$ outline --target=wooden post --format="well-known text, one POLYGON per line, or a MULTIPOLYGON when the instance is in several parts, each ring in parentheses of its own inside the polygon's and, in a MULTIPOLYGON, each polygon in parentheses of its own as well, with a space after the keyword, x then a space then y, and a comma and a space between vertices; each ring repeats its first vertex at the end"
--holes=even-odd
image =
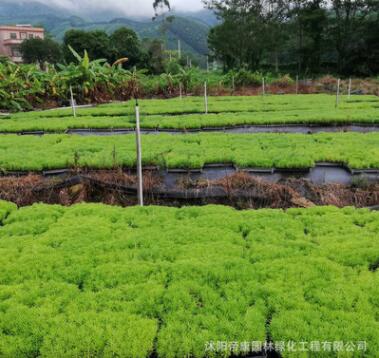
POLYGON ((265 79, 266 78, 262 77, 262 95, 265 95, 265 79))
POLYGON ((350 100, 351 94, 352 84, 352 80, 353 79, 349 78, 348 91, 348 97, 350 100))
POLYGON ((72 87, 70 84, 70 99, 72 110, 73 116, 76 117, 76 110, 74 98, 72 87))
POLYGON ((335 107, 338 108, 339 102, 340 86, 340 79, 338 79, 337 82, 336 98, 336 102, 335 107))
POLYGON ((235 91, 235 78, 233 74, 232 79, 232 88, 234 94, 235 91))
POLYGON ((138 101, 136 101, 135 114, 136 112, 136 139, 137 161, 137 169, 138 185, 137 189, 138 197, 138 202, 140 206, 144 206, 143 197, 143 183, 142 162, 142 152, 141 143, 140 122, 140 115, 138 101))
POLYGON ((298 94, 299 90, 299 77, 300 76, 296 75, 296 94, 298 94))
POLYGON ((207 82, 205 82, 204 85, 204 93, 205 109, 205 114, 208 114, 208 101, 207 86, 207 82))
POLYGON ((207 56, 207 61, 206 65, 207 73, 209 73, 209 56, 207 56))
POLYGON ((179 94, 181 100, 183 97, 182 83, 180 81, 179 86, 179 94))

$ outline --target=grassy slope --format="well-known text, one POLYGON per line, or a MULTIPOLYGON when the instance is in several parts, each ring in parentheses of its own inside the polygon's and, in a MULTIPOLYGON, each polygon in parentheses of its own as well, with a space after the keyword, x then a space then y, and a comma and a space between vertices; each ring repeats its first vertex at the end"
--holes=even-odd
MULTIPOLYGON (((356 133, 343 133, 306 135, 300 134, 236 134, 207 133, 201 134, 174 136, 167 134, 143 136, 143 161, 146 165, 153 164, 171 168, 201 168, 204 164, 217 163, 233 163, 239 167, 288 168, 311 167, 318 161, 343 162, 353 168, 379 168, 379 133, 360 134, 356 133)), ((0 170, 36 170, 62 168, 76 165, 93 168, 110 168, 116 165, 135 166, 135 138, 131 136, 85 137, 70 135, 50 135, 41 137, 9 135, 1 135, 0 140, 0 170)))
MULTIPOLYGON (((154 350, 163 358, 191 356, 205 357, 205 344, 210 341, 244 342, 265 341, 267 333, 275 341, 322 341, 367 342, 366 357, 375 357, 379 350, 378 325, 376 318, 379 314, 379 273, 368 270, 378 259, 379 213, 347 208, 342 210, 330 208, 294 209, 285 212, 277 210, 239 211, 224 207, 191 207, 179 209, 158 207, 124 209, 116 207, 84 204, 70 207, 39 205, 12 211, 0 228, 0 280, 1 284, 0 307, 0 356, 19 356, 59 357, 68 356, 115 356, 145 358, 154 350)), ((335 357, 336 352, 324 352, 323 357, 335 357)), ((294 353, 283 352, 283 358, 295 357, 294 353)))

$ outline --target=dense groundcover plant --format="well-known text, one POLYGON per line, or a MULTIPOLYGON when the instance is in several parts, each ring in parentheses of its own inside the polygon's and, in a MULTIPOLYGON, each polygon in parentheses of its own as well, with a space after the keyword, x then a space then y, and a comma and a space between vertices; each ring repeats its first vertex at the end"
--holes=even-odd
POLYGON ((5 357, 28 356, 51 357, 147 357, 153 352, 164 358, 186 357, 229 356, 230 352, 219 353, 206 350, 206 344, 212 341, 264 341, 268 336, 274 341, 319 341, 357 342, 366 342, 365 351, 325 351, 318 353, 282 352, 283 357, 375 357, 379 349, 378 323, 379 305, 379 272, 375 269, 379 256, 379 213, 349 208, 316 207, 309 209, 238 211, 229 208, 213 206, 176 209, 162 207, 124 208, 84 204, 68 207, 41 205, 18 209, 12 204, 0 202, 0 355, 5 357))
MULTIPOLYGON (((207 164, 233 164, 240 168, 311 168, 318 162, 328 162, 341 163, 355 169, 379 169, 379 133, 321 133, 312 135, 304 134, 280 134, 274 133, 252 134, 234 134, 212 133, 174 135, 170 134, 142 135, 143 157, 143 166, 155 165, 163 169, 168 168, 198 169, 207 164)), ((38 171, 50 169, 76 168, 89 169, 108 169, 116 167, 134 168, 136 164, 135 141, 134 135, 94 136, 67 135, 23 136, 13 135, 0 135, 0 171, 21 171, 25 170, 38 171)))
MULTIPOLYGON (((182 99, 158 100, 141 100, 139 104, 142 115, 141 120, 141 127, 145 129, 196 129, 239 126, 244 125, 262 125, 273 124, 277 125, 294 124, 339 125, 359 123, 366 125, 379 124, 379 115, 378 111, 379 101, 378 97, 372 96, 364 96, 342 97, 338 108, 335 107, 335 95, 297 95, 254 97, 233 97, 225 96, 208 98, 208 114, 204 114, 204 98, 196 97, 190 97, 182 99)), ((134 101, 128 101, 87 108, 80 108, 76 110, 77 117, 73 117, 71 109, 65 109, 49 111, 37 111, 15 114, 0 121, 0 132, 16 132, 41 130, 47 132, 63 132, 69 129, 97 128, 106 129, 135 128, 134 101)))

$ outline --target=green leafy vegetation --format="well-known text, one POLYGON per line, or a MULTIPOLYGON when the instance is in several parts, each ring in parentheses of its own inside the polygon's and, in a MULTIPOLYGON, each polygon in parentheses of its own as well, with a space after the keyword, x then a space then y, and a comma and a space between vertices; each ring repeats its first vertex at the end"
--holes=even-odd
POLYGON ((1 225, 3 220, 14 210, 17 208, 14 204, 0 200, 0 225, 1 225))
MULTIPOLYGON (((350 99, 344 98, 336 110, 335 105, 335 97, 330 95, 288 95, 284 96, 250 97, 209 97, 209 115, 204 115, 204 99, 200 97, 190 97, 181 99, 159 100, 140 100, 140 110, 142 114, 141 127, 148 129, 188 129, 245 125, 284 124, 321 124, 328 125, 357 123, 368 124, 379 124, 379 116, 378 112, 379 102, 378 98, 373 96, 355 96, 350 99)), ((0 121, 0 132, 13 132, 43 130, 47 132, 62 132, 68 129, 91 128, 135 128, 134 101, 127 102, 103 105, 92 108, 77 109, 77 118, 73 118, 71 109, 36 112, 21 113, 13 115, 10 119, 4 119, 0 121)))
MULTIPOLYGON (((205 348, 209 341, 245 342, 264 341, 269 337, 275 342, 282 341, 306 342, 319 341, 367 342, 367 351, 337 352, 344 357, 375 357, 379 347, 378 326, 379 302, 379 273, 369 269, 378 258, 379 213, 347 208, 318 207, 309 209, 242 211, 213 206, 176 209, 163 207, 127 208, 82 204, 70 207, 38 205, 11 211, 0 228, 0 356, 70 357, 75 356, 144 358, 155 352, 163 358, 214 356, 205 348)), ((304 353, 283 351, 283 358, 304 357, 304 353)), ((337 351, 321 351, 322 357, 336 357, 337 351)), ((0 213, 11 205, 0 201, 0 213)), ((219 352, 218 356, 229 357, 231 352, 219 352)))
POLYGON ((279 72, 284 69, 292 73, 303 74, 338 73, 345 76, 358 75, 375 75, 379 74, 378 59, 378 53, 379 5, 378 1, 365 0, 355 1, 348 0, 340 1, 309 0, 305 1, 290 0, 270 1, 268 5, 264 1, 250 0, 205 0, 206 5, 215 10, 221 20, 219 24, 211 29, 208 40, 210 49, 227 69, 245 67, 254 71, 266 68, 279 72))
MULTIPOLYGON (((158 165, 164 168, 202 168, 205 164, 220 163, 232 163, 239 167, 286 168, 306 168, 314 166, 317 161, 344 163, 352 168, 379 168, 379 133, 360 134, 356 133, 322 133, 313 135, 295 134, 239 134, 203 133, 176 136, 168 134, 150 135, 142 135, 143 155, 143 165, 158 165)), ((73 167, 112 169, 115 165, 127 167, 135 166, 136 157, 134 136, 83 137, 76 135, 55 135, 39 136, 0 135, 0 170, 6 171, 17 170, 40 170, 73 167)))

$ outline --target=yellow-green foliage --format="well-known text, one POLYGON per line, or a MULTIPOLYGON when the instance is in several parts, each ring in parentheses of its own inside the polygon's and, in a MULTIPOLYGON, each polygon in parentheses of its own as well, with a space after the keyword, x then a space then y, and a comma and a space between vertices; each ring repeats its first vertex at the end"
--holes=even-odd
POLYGON ((17 206, 14 204, 4 201, 0 200, 0 225, 2 222, 12 211, 17 209, 17 206))
MULTIPOLYGON (((11 211, 0 230, 0 357, 148 357, 154 350, 161 358, 192 357, 206 357, 205 344, 209 341, 263 341, 269 336, 275 341, 368 341, 365 357, 376 358, 379 350, 379 272, 369 268, 379 257, 379 213, 349 208, 341 209, 326 207, 308 209, 243 211, 214 206, 176 209, 163 207, 131 208, 126 209, 101 205, 83 204, 71 207, 39 205, 11 211)), ((336 357, 337 352, 322 352, 308 357, 336 357)), ((361 357, 362 352, 346 353, 340 357, 361 357)), ((305 355, 285 354, 285 358, 300 357, 305 355)))
MULTIPOLYGON (((318 161, 343 162, 353 168, 379 168, 379 132, 363 134, 357 133, 322 133, 313 135, 297 134, 235 134, 211 133, 180 135, 161 134, 157 135, 144 135, 142 141, 143 163, 147 165, 159 165, 164 168, 200 168, 209 163, 233 163, 240 167, 286 168, 311 167, 318 161)), ((63 168, 74 166, 94 168, 111 168, 117 165, 130 167, 135 165, 136 153, 134 136, 83 137, 76 135, 48 135, 40 137, 34 136, 0 135, 0 170, 37 170, 63 168)))
MULTIPOLYGON (((140 102, 141 118, 141 127, 147 129, 197 129, 207 127, 217 127, 243 125, 283 124, 313 124, 328 125, 357 123, 368 124, 379 124, 379 99, 374 96, 355 96, 350 99, 343 97, 338 108, 335 108, 335 96, 327 95, 284 95, 286 96, 248 97, 210 97, 209 102, 209 115, 204 115, 204 98, 192 97, 181 100, 177 99, 163 100, 144 100, 140 102)), ((47 132, 63 132, 68 129, 91 128, 135 128, 134 101, 129 102, 110 104, 91 108, 77 109, 78 118, 74 118, 70 109, 15 114, 9 119, 0 120, 0 132, 13 132, 43 130, 47 132)))

